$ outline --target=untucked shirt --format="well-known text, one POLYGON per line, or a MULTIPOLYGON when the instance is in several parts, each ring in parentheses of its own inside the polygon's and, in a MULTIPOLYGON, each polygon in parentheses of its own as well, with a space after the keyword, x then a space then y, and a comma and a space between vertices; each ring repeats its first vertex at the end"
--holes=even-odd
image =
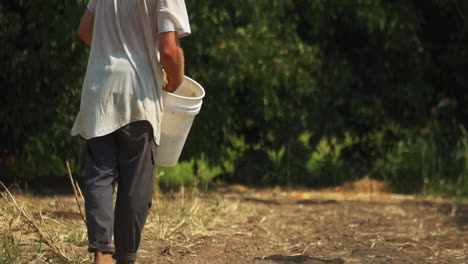
POLYGON ((88 9, 95 14, 91 49, 82 90, 80 109, 71 132, 73 136, 79 134, 86 139, 106 135, 134 121, 147 120, 152 124, 155 143, 159 145, 160 135, 160 125, 162 118, 162 84, 163 80, 161 67, 158 59, 157 42, 158 34, 164 32, 177 31, 179 38, 190 34, 190 25, 184 0, 89 0, 88 9))

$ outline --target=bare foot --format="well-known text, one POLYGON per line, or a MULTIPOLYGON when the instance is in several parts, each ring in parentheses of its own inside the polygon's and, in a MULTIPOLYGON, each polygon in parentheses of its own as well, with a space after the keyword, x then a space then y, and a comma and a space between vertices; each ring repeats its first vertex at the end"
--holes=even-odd
POLYGON ((95 255, 95 259, 94 263, 97 264, 111 264, 115 263, 113 261, 112 254, 99 252, 96 252, 95 255))

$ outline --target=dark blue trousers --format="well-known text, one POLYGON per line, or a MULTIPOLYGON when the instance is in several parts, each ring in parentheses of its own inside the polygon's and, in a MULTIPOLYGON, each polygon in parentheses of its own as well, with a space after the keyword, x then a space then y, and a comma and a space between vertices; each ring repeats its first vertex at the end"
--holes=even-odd
POLYGON ((151 205, 153 190, 153 181, 155 165, 154 161, 156 148, 153 138, 152 126, 146 121, 138 121, 129 124, 107 135, 90 139, 86 143, 87 154, 86 161, 86 175, 84 187, 85 205, 89 244, 89 252, 113 253, 116 260, 123 262, 130 262, 136 260, 142 232, 151 205), (116 182, 118 186, 114 211, 113 190, 116 182), (114 235, 115 250, 112 244, 112 235, 114 235))

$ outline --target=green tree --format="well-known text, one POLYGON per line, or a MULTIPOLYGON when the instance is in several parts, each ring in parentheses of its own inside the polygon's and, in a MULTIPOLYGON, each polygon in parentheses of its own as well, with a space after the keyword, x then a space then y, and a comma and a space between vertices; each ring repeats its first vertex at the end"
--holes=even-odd
MULTIPOLYGON (((193 159, 206 159, 210 164, 222 166, 224 180, 256 184, 299 184, 313 186, 324 186, 366 176, 390 179, 396 183, 411 182, 404 191, 420 190, 425 182, 456 182, 459 189, 467 178, 466 137, 461 127, 467 127, 468 114, 466 106, 468 98, 466 67, 468 62, 468 3, 460 0, 344 0, 340 1, 324 0, 307 1, 291 0, 220 1, 199 0, 187 2, 193 35, 181 41, 185 51, 187 74, 202 84, 207 92, 201 113, 197 116, 183 153, 182 160, 193 159), (429 167, 436 168, 437 174, 428 174, 429 167), (434 165, 412 166, 416 163, 434 165), (457 157, 453 163, 447 157, 457 157), (435 155, 428 158, 428 150, 435 155)), ((82 79, 86 65, 87 49, 74 35, 85 5, 84 1, 24 0, 0 2, 0 56, 2 95, 0 103, 1 137, 1 163, 4 167, 10 157, 17 157, 17 165, 8 167, 33 175, 64 173, 63 160, 72 159, 76 168, 81 163, 82 141, 68 134, 78 108, 82 79)))
POLYGON ((87 49, 76 39, 75 32, 85 6, 83 1, 48 1, 1 1, 0 6, 0 42, 3 46, 0 50, 0 83, 2 83, 2 95, 0 99, 0 137, 2 138, 0 147, 2 160, 8 157, 15 157, 14 165, 3 169, 13 169, 12 174, 23 176, 31 176, 47 174, 65 174, 64 160, 79 161, 81 146, 78 141, 71 137, 69 132, 74 115, 78 108, 82 79, 87 56, 87 49))

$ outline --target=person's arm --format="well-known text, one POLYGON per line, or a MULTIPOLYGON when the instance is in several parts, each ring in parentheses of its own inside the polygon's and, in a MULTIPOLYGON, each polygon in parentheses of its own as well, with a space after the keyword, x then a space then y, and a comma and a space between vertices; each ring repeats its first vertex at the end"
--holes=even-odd
POLYGON ((81 22, 77 31, 77 35, 78 35, 80 39, 88 45, 91 46, 92 40, 94 21, 94 13, 92 12, 88 9, 87 8, 81 20, 81 22))
POLYGON ((160 62, 163 68, 166 73, 168 83, 164 89, 169 92, 174 92, 179 86, 182 82, 184 77, 184 58, 183 51, 179 44, 178 37, 178 33, 174 31, 168 32, 163 32, 159 34, 158 38, 160 58, 160 62))

